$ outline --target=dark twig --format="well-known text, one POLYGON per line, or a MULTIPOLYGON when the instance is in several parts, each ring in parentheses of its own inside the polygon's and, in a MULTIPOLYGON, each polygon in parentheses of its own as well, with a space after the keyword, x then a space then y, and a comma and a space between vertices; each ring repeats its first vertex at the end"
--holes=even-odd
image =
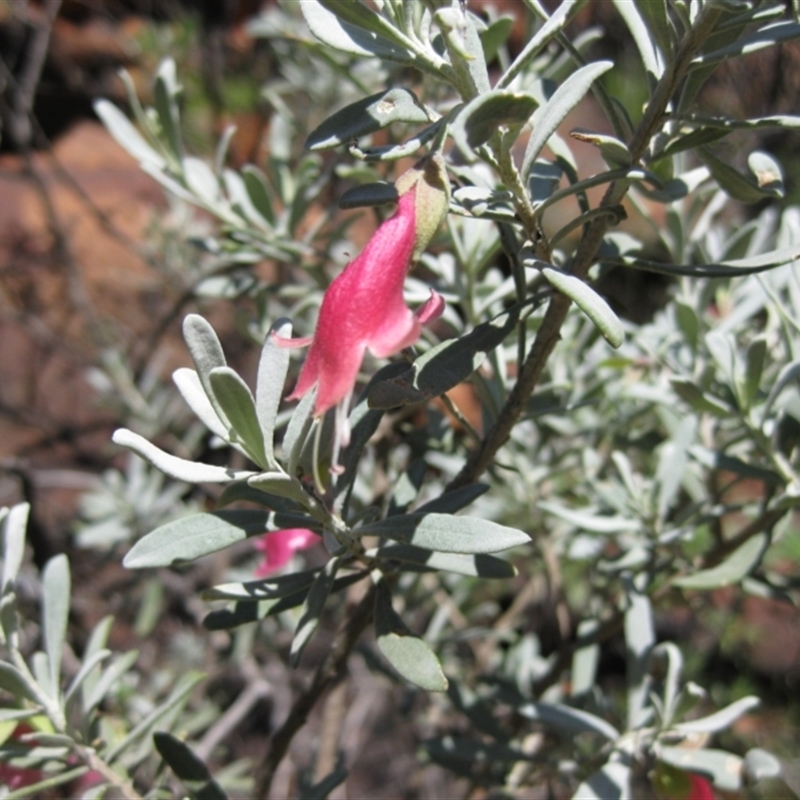
POLYGON ((325 659, 318 668, 310 684, 296 699, 287 718, 271 739, 266 753, 257 772, 255 782, 255 796, 265 800, 269 798, 271 784, 278 766, 286 753, 294 736, 303 726, 313 708, 325 692, 338 684, 344 678, 347 661, 356 643, 373 618, 374 596, 374 586, 370 588, 349 616, 346 624, 340 632, 325 659))

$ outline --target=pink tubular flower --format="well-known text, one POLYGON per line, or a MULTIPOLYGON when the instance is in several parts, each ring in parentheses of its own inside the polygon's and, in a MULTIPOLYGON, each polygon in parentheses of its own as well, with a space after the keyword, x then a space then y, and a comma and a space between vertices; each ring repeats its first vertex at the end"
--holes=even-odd
POLYGON ((419 339, 422 324, 436 318, 443 311, 443 299, 435 293, 415 315, 407 306, 403 298, 403 284, 416 245, 415 208, 415 189, 400 197, 397 212, 379 227, 364 249, 329 286, 323 299, 314 336, 296 386, 288 399, 299 399, 317 385, 315 415, 319 416, 348 397, 354 386, 366 349, 377 357, 391 356, 419 339))
POLYGON ((319 417, 334 406, 345 404, 353 390, 366 349, 377 357, 388 357, 416 342, 420 335, 422 325, 437 318, 444 309, 444 300, 436 293, 415 313, 405 305, 403 287, 407 271, 425 247, 446 213, 450 198, 442 158, 435 155, 426 158, 398 179, 399 202, 397 211, 378 228, 364 249, 329 286, 323 298, 314 335, 309 339, 276 339, 286 347, 310 345, 308 355, 290 399, 299 399, 317 386, 314 414, 319 417))
POLYGON ((284 529, 268 533, 257 541, 255 547, 266 555, 263 560, 254 573, 261 578, 268 575, 285 565, 289 561, 296 551, 306 549, 320 541, 320 537, 311 530, 300 528, 296 529, 284 529))

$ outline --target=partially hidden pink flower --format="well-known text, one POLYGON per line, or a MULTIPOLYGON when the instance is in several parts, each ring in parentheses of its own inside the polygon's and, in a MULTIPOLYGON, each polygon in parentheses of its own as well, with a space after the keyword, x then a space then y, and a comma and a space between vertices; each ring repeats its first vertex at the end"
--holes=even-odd
POLYGON ((283 529, 268 533, 259 539, 255 544, 256 548, 264 553, 264 559, 255 570, 255 574, 260 577, 268 575, 279 569, 287 563, 297 551, 309 548, 320 541, 320 537, 312 531, 307 529, 299 528, 295 529, 283 529))
MULTIPOLYGON (((18 767, 8 763, 4 762, 0 764, 0 786, 3 786, 10 790, 19 789, 34 785, 44 779, 45 775, 41 770, 33 768, 18 767)), ((10 738, 15 739, 20 739, 24 734, 33 732, 33 729, 25 723, 19 723, 14 730, 10 738)))
POLYGON ((413 313, 403 298, 404 279, 411 265, 425 247, 446 213, 449 197, 442 157, 435 156, 425 159, 398 179, 399 201, 397 211, 380 225, 364 249, 329 286, 323 298, 314 335, 308 339, 276 339, 277 343, 289 346, 311 345, 296 386, 288 399, 298 399, 317 387, 314 414, 319 417, 329 409, 347 401, 354 388, 366 350, 379 358, 395 354, 418 340, 422 326, 440 316, 444 308, 444 300, 432 290, 430 300, 413 313))
POLYGON ((685 799, 686 800, 716 800, 716 796, 714 793, 711 783, 705 778, 695 773, 688 773, 690 785, 690 790, 685 799))

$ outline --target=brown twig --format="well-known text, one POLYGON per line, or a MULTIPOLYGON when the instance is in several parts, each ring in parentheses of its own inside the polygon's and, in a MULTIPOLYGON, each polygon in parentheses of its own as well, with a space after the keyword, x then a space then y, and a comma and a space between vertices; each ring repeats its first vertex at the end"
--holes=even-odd
POLYGON ((308 686, 296 699, 286 720, 272 737, 255 779, 255 796, 267 800, 270 795, 270 787, 278 766, 286 753, 295 734, 302 728, 315 705, 326 691, 339 683, 344 676, 348 658, 360 636, 372 620, 373 614, 375 589, 371 585, 369 590, 351 613, 345 625, 336 638, 333 645, 308 686))
MULTIPOLYGON (((471 453, 462 469, 446 487, 452 489, 475 482, 492 463, 498 451, 508 439, 514 426, 522 415, 529 399, 539 380, 560 336, 560 331, 572 301, 562 293, 555 293, 550 301, 543 320, 527 358, 521 366, 518 379, 496 421, 478 448, 471 453)), ((670 67, 660 79, 643 117, 633 136, 629 147, 632 163, 636 164, 642 159, 668 108, 669 103, 689 69, 691 62, 705 39, 715 26, 722 12, 716 8, 708 7, 678 49, 670 67)), ((587 224, 572 263, 571 273, 582 280, 586 277, 612 220, 611 216, 603 215, 594 218, 587 224)), ((617 181, 609 185, 599 207, 606 208, 618 206, 629 189, 629 181, 617 181)))

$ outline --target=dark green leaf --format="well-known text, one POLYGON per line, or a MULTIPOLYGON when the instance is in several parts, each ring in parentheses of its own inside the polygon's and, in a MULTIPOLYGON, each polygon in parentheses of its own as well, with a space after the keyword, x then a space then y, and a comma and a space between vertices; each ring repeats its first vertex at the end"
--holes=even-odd
POLYGON ((175 774, 184 784, 189 791, 192 800, 227 800, 227 796, 218 783, 214 781, 207 767, 184 742, 168 733, 164 732, 156 732, 153 736, 154 743, 159 753, 175 774))
POLYGON ((473 483, 453 490, 447 491, 438 497, 429 501, 415 509, 415 513, 419 514, 426 513, 434 513, 454 514, 473 502, 490 488, 487 484, 473 483))
POLYGON ((393 183, 375 182, 354 187, 345 191, 341 196, 338 203, 340 209, 351 209, 361 207, 372 207, 397 202, 399 194, 393 183))
POLYGON ((466 555, 455 553, 442 553, 403 543, 393 543, 384 545, 367 553, 381 559, 401 561, 430 569, 447 571, 470 576, 486 578, 512 578, 517 572, 512 564, 487 554, 466 555))
POLYGON ((298 665, 304 649, 314 632, 317 628, 328 597, 332 589, 336 574, 342 562, 341 558, 332 558, 319 573, 310 588, 297 624, 290 651, 290 663, 294 668, 298 665))
POLYGON ((519 310, 513 310, 501 314, 489 321, 479 325, 470 333, 457 339, 447 340, 434 347, 415 361, 411 368, 397 377, 375 384, 369 394, 369 406, 386 409, 413 402, 420 402, 443 394, 462 382, 478 368, 489 352, 501 344, 516 326, 519 310))
POLYGON ((426 124, 432 121, 426 111, 413 92, 405 88, 397 87, 370 96, 349 105, 329 117, 308 136, 305 146, 312 151, 324 149, 348 143, 353 140, 373 133, 395 122, 426 124))

